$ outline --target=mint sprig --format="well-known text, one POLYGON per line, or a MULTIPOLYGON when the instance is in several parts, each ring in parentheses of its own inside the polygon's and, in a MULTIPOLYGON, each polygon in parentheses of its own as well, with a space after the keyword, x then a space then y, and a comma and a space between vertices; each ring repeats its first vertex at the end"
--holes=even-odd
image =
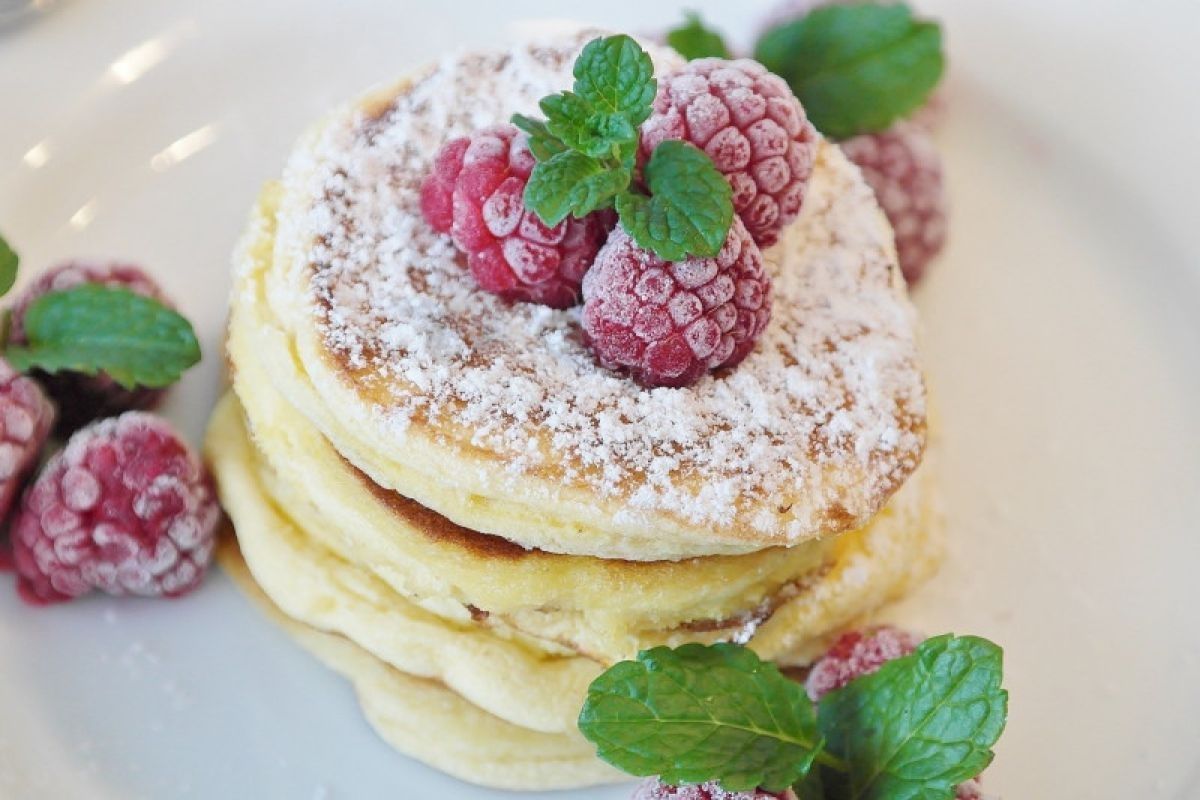
POLYGON ((628 191, 616 197, 616 207, 622 224, 638 245, 669 261, 682 259, 690 255, 713 257, 721 250, 733 219, 732 189, 707 155, 690 143, 668 140, 656 147, 645 167, 644 174, 650 196, 628 191))
POLYGON ((597 746, 598 757, 635 776, 659 775, 669 785, 718 781, 728 791, 742 791, 757 787, 778 793, 790 784, 801 800, 951 800, 956 785, 975 776, 993 759, 992 747, 1004 729, 1008 694, 1001 688, 1002 651, 982 638, 946 635, 924 641, 914 652, 827 695, 815 710, 803 688, 746 648, 730 644, 654 648, 609 668, 591 684, 579 721, 580 731, 597 746))
POLYGON ((184 317, 155 300, 124 289, 86 283, 71 289, 45 294, 30 305, 23 320, 28 345, 8 347, 4 355, 17 370, 24 371, 37 368, 50 372, 69 370, 91 375, 104 372, 124 387, 162 387, 175 382, 185 370, 200 360, 200 348, 191 325, 184 317))
POLYGON ((842 791, 833 800, 888 800, 892 798, 951 798, 956 785, 979 774, 993 759, 992 747, 1004 729, 1007 710, 1007 692, 1001 688, 1002 652, 995 644, 977 637, 944 635, 924 641, 911 655, 884 664, 877 672, 860 678, 822 698, 817 716, 830 750, 845 759, 850 769, 842 791))
POLYGON ((666 39, 667 44, 689 60, 708 57, 729 58, 730 52, 721 35, 716 31, 706 26, 698 13, 688 11, 685 15, 684 24, 668 32, 666 39))
POLYGON ((525 187, 524 202, 547 226, 555 226, 568 216, 580 217, 615 205, 622 225, 639 245, 670 261, 693 255, 710 257, 719 253, 733 219, 732 194, 723 176, 704 152, 680 142, 667 142, 656 147, 644 169, 648 195, 633 186, 639 142, 639 126, 649 117, 657 90, 651 57, 628 35, 594 39, 584 47, 573 68, 573 89, 545 97, 539 105, 547 120, 543 121, 517 114, 511 121, 524 132, 537 163, 525 187))
POLYGON ((882 130, 922 105, 941 78, 944 66, 941 30, 937 23, 915 19, 906 5, 835 5, 820 7, 800 18, 781 24, 764 33, 755 48, 755 58, 788 82, 817 129, 834 140, 882 130))
POLYGON ((820 753, 822 745, 812 707, 802 687, 784 677, 773 664, 761 661, 750 649, 728 644, 709 646, 690 644, 674 649, 661 647, 642 652, 635 660, 615 664, 591 684, 579 721, 581 733, 597 746, 600 758, 636 776, 660 775, 667 784, 696 783, 717 779, 732 792, 762 787, 779 792, 805 775, 820 753))
POLYGON ((18 256, 2 235, 0 235, 0 296, 7 293, 15 283, 18 271, 19 260, 18 256))

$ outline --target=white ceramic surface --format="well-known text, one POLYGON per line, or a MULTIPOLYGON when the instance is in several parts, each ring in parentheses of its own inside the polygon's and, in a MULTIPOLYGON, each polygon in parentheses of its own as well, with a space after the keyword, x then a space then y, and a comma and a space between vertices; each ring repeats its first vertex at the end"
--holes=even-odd
MULTIPOLYGON (((986 786, 1006 798, 1200 797, 1200 774, 1200 538, 1191 506, 1200 496, 1200 252, 1195 228, 1200 108, 1194 101, 1200 5, 1190 1, 933 0, 924 4, 948 26, 953 67, 950 118, 941 134, 954 204, 951 246, 919 293, 945 442, 943 469, 955 552, 940 579, 894 614, 926 631, 977 631, 1005 645, 1012 718, 986 786)), ((534 2, 422 3, 375 0, 69 0, 0 34, 0 227, 23 255, 26 275, 63 257, 126 256, 154 270, 196 323, 208 355, 176 391, 168 412, 196 439, 216 394, 229 253, 257 185, 278 172, 293 137, 325 108, 452 46, 486 43, 519 19, 572 16, 635 31, 657 30, 676 18, 672 4, 534 2)), ((0 576, 0 798, 484 798, 505 796, 463 786, 390 752, 362 722, 348 687, 275 631, 219 574, 193 596, 170 604, 96 598, 44 611, 23 608, 0 576)), ((764 2, 726 3, 688 2, 745 41, 764 2)), ((614 788, 571 796, 616 800, 627 793, 614 788)))

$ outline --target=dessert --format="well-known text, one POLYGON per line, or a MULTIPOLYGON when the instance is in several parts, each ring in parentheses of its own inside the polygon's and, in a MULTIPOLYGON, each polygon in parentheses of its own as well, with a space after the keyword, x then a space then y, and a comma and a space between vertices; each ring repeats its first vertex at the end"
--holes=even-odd
MULTIPOLYGON (((766 186, 789 197, 772 244, 760 249, 733 210, 736 187, 718 169, 707 193, 730 204, 716 243, 701 230, 688 244, 658 242, 640 221, 674 219, 656 203, 669 191, 661 164, 705 155, 692 144, 664 139, 642 163, 648 198, 629 169, 636 147, 604 163, 620 217, 582 282, 583 307, 559 309, 559 293, 497 293, 475 262, 513 229, 514 179, 527 181, 521 196, 549 230, 557 225, 538 172, 569 139, 580 153, 587 139, 554 116, 574 75, 577 100, 592 47, 627 57, 633 40, 580 31, 505 49, 456 54, 333 114, 302 139, 281 181, 264 188, 238 255, 227 343, 232 389, 213 415, 206 450, 237 538, 221 545, 219 557, 236 580, 307 646, 354 682, 371 723, 396 747, 467 780, 508 788, 566 788, 621 778, 580 737, 575 724, 590 683, 607 668, 650 648, 734 641, 781 665, 807 665, 836 633, 929 575, 940 553, 940 533, 928 460, 924 391, 914 327, 889 228, 862 176, 835 146, 793 124, 805 154, 788 165, 791 187, 766 186), (683 370, 648 357, 643 372, 608 351, 615 319, 599 305, 629 290, 646 313, 627 328, 642 345, 681 338, 689 349, 683 370), (495 170, 470 194, 467 154, 481 136, 495 141, 495 170), (517 118, 537 163, 530 172, 508 118, 533 111, 541 97, 550 125, 517 118), (695 301, 714 314, 714 341, 685 339, 695 301), (408 706, 427 715, 418 727, 400 711, 408 706)), ((688 69, 670 49, 647 47, 656 74, 669 85, 688 69)), ((604 206, 589 183, 570 199, 582 219, 604 206)))

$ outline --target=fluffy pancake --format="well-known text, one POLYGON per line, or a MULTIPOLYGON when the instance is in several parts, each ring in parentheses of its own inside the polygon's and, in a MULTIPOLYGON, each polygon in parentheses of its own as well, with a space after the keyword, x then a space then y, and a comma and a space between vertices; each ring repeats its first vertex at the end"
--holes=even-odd
MULTIPOLYGON (((925 440, 924 390, 917 360, 913 315, 895 259, 891 231, 857 170, 831 145, 822 143, 803 212, 765 256, 774 281, 774 318, 755 352, 737 369, 685 389, 643 390, 627 379, 599 369, 579 338, 578 313, 504 302, 477 289, 447 237, 433 234, 419 217, 418 186, 439 146, 449 138, 536 108, 539 97, 570 85, 570 64, 588 34, 553 43, 456 56, 333 115, 302 140, 288 166, 277 212, 261 215, 240 259, 237 304, 251 305, 254 346, 272 383, 352 464, 381 486, 398 492, 460 525, 551 552, 650 561, 760 550, 859 527, 881 508, 919 463, 925 440)), ((668 50, 649 48, 661 65, 675 63, 668 50)))
POLYGON ((253 436, 261 479, 275 501, 306 522, 305 527, 328 547, 353 560, 367 563, 398 592, 438 613, 460 620, 486 613, 493 624, 506 623, 529 634, 565 640, 567 646, 611 662, 659 641, 663 631, 701 620, 725 621, 729 628, 744 624, 750 612, 765 605, 789 585, 829 565, 834 546, 831 539, 737 556, 713 556, 677 562, 635 562, 553 554, 523 548, 504 539, 467 530, 395 492, 387 492, 343 459, 321 434, 274 389, 251 351, 253 340, 239 311, 231 319, 228 347, 238 365, 233 380, 253 436))
POLYGON ((576 735, 537 732, 509 723, 483 711, 436 681, 410 676, 390 666, 345 637, 321 631, 287 616, 260 590, 248 570, 235 541, 228 536, 217 552, 224 571, 278 624, 322 662, 351 681, 368 722, 389 745, 461 780, 495 788, 513 790, 543 790, 577 788, 590 785, 626 781, 630 778, 595 758, 592 747, 576 735))
MULTIPOLYGON (((325 527, 302 507, 277 505, 264 488, 254 451, 242 425, 237 401, 228 397, 217 407, 205 447, 217 477, 222 501, 235 526, 244 557, 259 586, 285 614, 308 625, 343 635, 402 672, 441 682, 492 715, 521 726, 548 732, 571 732, 588 683, 604 665, 587 657, 550 652, 540 639, 500 630, 473 619, 455 621, 429 611, 397 592, 374 572, 377 565, 349 560, 320 542, 293 513, 317 530, 325 527)), ((785 663, 804 663, 826 636, 875 609, 930 573, 940 551, 940 537, 929 482, 917 475, 868 528, 837 537, 833 562, 784 599, 748 642, 760 655, 785 663)), ((669 643, 713 638, 713 632, 699 630, 663 637, 669 643)))

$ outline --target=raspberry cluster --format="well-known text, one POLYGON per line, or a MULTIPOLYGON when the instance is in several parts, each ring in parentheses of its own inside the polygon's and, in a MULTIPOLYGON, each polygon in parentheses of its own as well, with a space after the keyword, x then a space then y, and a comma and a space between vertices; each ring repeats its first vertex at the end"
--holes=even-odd
POLYGON ((735 214, 723 248, 715 257, 666 261, 638 244, 607 209, 547 227, 523 200, 536 162, 524 135, 513 125, 498 125, 446 143, 437 154, 419 193, 423 217, 434 230, 451 236, 480 288, 509 299, 565 308, 583 301, 583 338, 603 366, 625 373, 646 387, 684 387, 713 371, 735 366, 749 354, 766 327, 771 311, 771 280, 764 270, 760 248, 777 242, 783 227, 798 215, 814 160, 816 133, 787 84, 755 62, 703 58, 659 78, 657 94, 639 133, 638 162, 643 166, 657 146, 667 140, 683 140, 705 152, 730 185, 735 214))
MULTIPOLYGON (((186 593, 201 581, 212 555, 220 512, 208 473, 191 447, 161 418, 139 411, 158 404, 165 389, 138 387, 126 390, 108 375, 34 370, 29 378, 16 372, 8 363, 0 359, 0 522, 8 522, 13 558, 0 564, 17 569, 17 590, 28 603, 40 605, 64 601, 97 589, 116 594, 174 597, 186 593), (51 457, 31 484, 25 485, 53 431, 70 438, 63 449, 51 457)), ((42 296, 88 284, 123 288, 170 305, 157 283, 136 266, 69 262, 43 274, 17 299, 11 311, 10 342, 27 345, 26 318, 31 305, 42 296)))

